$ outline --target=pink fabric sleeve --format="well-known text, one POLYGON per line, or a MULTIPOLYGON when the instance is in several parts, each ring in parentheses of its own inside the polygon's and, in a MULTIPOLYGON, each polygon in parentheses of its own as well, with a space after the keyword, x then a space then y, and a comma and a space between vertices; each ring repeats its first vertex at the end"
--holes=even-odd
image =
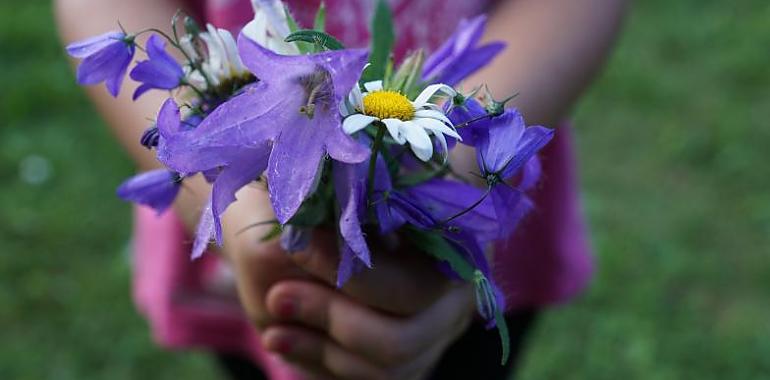
POLYGON ((182 348, 203 348, 213 351, 238 353, 251 358, 274 380, 296 380, 302 378, 277 357, 268 353, 261 347, 258 335, 243 313, 232 288, 227 286, 227 269, 215 253, 206 253, 200 260, 190 261, 190 241, 181 222, 172 211, 158 217, 152 209, 136 207, 134 213, 133 297, 138 309, 149 322, 155 342, 163 347, 175 349, 182 348))

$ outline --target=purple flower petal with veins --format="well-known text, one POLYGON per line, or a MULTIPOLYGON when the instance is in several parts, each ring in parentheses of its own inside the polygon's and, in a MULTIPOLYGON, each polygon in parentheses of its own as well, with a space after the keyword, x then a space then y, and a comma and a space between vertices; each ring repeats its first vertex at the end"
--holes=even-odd
POLYGON ((214 235, 214 219, 212 209, 212 201, 210 197, 208 201, 204 207, 196 230, 196 237, 193 246, 191 258, 194 260, 202 256, 202 255, 208 246, 214 235))
POLYGON ((146 49, 149 59, 138 62, 129 75, 134 80, 142 83, 136 90, 133 96, 134 101, 146 91, 153 89, 171 90, 177 88, 181 83, 184 76, 184 71, 177 61, 169 54, 165 50, 165 41, 157 35, 153 35, 147 40, 146 49))
POLYGON ((117 194, 122 199, 151 207, 160 215, 172 204, 176 197, 181 186, 181 180, 177 174, 164 169, 159 169, 139 174, 130 178, 118 187, 117 194))
POLYGON ((238 42, 240 54, 245 65, 258 78, 266 84, 267 89, 283 101, 282 106, 269 120, 262 120, 280 132, 274 141, 267 169, 267 175, 271 201, 278 221, 283 225, 295 214, 304 200, 315 189, 322 160, 326 154, 336 161, 351 163, 362 163, 369 155, 369 150, 342 131, 339 104, 356 84, 367 59, 367 52, 363 50, 342 50, 309 55, 284 56, 271 52, 247 38, 240 36, 238 42))
POLYGON ((255 148, 240 148, 238 154, 230 164, 222 168, 213 184, 212 195, 212 211, 214 220, 216 243, 221 246, 223 242, 221 220, 221 216, 230 204, 236 200, 236 192, 248 184, 258 179, 265 169, 270 150, 268 143, 261 147, 255 148))
POLYGON ((104 82, 109 92, 113 97, 117 97, 128 67, 135 53, 135 46, 132 38, 121 32, 113 31, 70 44, 66 49, 70 56, 83 59, 77 70, 77 82, 82 85, 91 85, 104 82))
POLYGON ((517 110, 510 109, 500 116, 492 119, 486 134, 484 134, 478 139, 477 154, 478 163, 483 175, 496 174, 502 179, 509 179, 530 159, 544 146, 548 143, 553 136, 553 130, 538 126, 526 127, 523 117, 517 110))

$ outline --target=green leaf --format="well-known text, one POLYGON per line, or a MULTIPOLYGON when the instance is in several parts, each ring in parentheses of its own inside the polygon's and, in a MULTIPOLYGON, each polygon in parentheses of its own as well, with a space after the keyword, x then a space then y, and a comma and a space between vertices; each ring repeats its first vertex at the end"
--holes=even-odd
POLYGON ((421 80, 421 75, 425 57, 423 49, 419 49, 406 57, 399 67, 388 81, 388 85, 387 90, 398 91, 410 98, 416 97, 425 87, 421 80))
POLYGON ((344 45, 334 37, 324 32, 321 32, 314 30, 305 29, 296 31, 287 36, 285 40, 287 42, 304 42, 313 44, 327 50, 340 50, 344 49, 344 45))
POLYGON ((369 60, 371 64, 364 73, 362 80, 365 82, 382 79, 384 75, 386 66, 391 53, 394 41, 394 31, 392 13, 389 4, 384 0, 379 0, 372 20, 371 29, 371 50, 369 60))
POLYGON ((508 327, 502 311, 498 310, 495 314, 495 321, 496 325, 501 341, 502 350, 501 365, 505 365, 509 359, 510 355, 510 340, 508 327))
POLYGON ((450 244, 444 238, 440 233, 410 228, 406 230, 408 240, 419 249, 435 257, 436 259, 447 262, 456 274, 457 273, 464 281, 472 281, 474 277, 475 268, 450 244))
POLYGON ((297 23, 287 6, 284 6, 285 13, 287 18, 287 22, 289 29, 291 33, 298 31, 300 28, 297 23))
MULTIPOLYGON (((289 28, 290 34, 301 30, 296 20, 291 13, 287 6, 284 6, 285 13, 287 18, 287 23, 289 28)), ((303 42, 297 41, 295 43, 300 53, 303 54, 311 53, 313 50, 313 45, 303 42)))
POLYGON ((281 225, 276 223, 271 230, 260 239, 263 242, 265 242, 273 239, 277 237, 281 234, 282 230, 282 229, 281 225))
POLYGON ((325 32, 325 28, 326 10, 323 0, 320 4, 315 17, 314 24, 314 30, 321 32, 325 32))

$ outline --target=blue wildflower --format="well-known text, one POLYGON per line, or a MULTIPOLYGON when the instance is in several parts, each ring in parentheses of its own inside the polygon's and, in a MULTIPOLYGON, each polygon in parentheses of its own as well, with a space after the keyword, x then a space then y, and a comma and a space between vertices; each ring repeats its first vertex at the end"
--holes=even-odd
POLYGON ((135 52, 134 36, 129 36, 122 32, 114 31, 70 44, 66 49, 70 56, 83 59, 77 70, 77 82, 82 85, 91 85, 104 82, 109 92, 113 97, 117 97, 128 67, 132 60, 135 52))
POLYGON ((171 90, 179 87, 183 80, 184 76, 184 71, 177 61, 169 54, 165 50, 165 41, 157 35, 153 35, 147 40, 146 49, 149 59, 137 63, 130 73, 131 78, 136 81, 142 83, 136 90, 133 95, 134 100, 149 90, 154 89, 171 90))
POLYGON ((117 191, 117 195, 122 199, 151 207, 160 215, 173 203, 181 187, 181 178, 177 173, 164 169, 159 169, 139 174, 130 178, 120 185, 117 191))
POLYGON ((480 135, 477 142, 477 161, 482 174, 490 187, 490 194, 499 223, 501 237, 507 236, 513 229, 517 223, 531 208, 531 202, 523 193, 524 187, 531 187, 536 181, 540 171, 539 161, 532 161, 538 151, 542 148, 552 139, 554 131, 545 127, 537 126, 526 127, 523 117, 517 110, 510 109, 505 111, 503 115, 491 119, 490 125, 486 132, 480 135), (515 188, 509 185, 505 181, 511 179, 523 169, 522 188, 515 188))

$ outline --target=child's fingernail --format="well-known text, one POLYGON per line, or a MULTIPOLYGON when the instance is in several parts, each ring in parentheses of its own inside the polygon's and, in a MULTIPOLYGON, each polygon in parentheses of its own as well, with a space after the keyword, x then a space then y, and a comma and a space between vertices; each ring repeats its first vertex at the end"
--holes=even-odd
POLYGON ((286 298, 281 300, 278 306, 278 317, 286 319, 291 319, 295 317, 298 311, 298 300, 291 298, 286 298))

